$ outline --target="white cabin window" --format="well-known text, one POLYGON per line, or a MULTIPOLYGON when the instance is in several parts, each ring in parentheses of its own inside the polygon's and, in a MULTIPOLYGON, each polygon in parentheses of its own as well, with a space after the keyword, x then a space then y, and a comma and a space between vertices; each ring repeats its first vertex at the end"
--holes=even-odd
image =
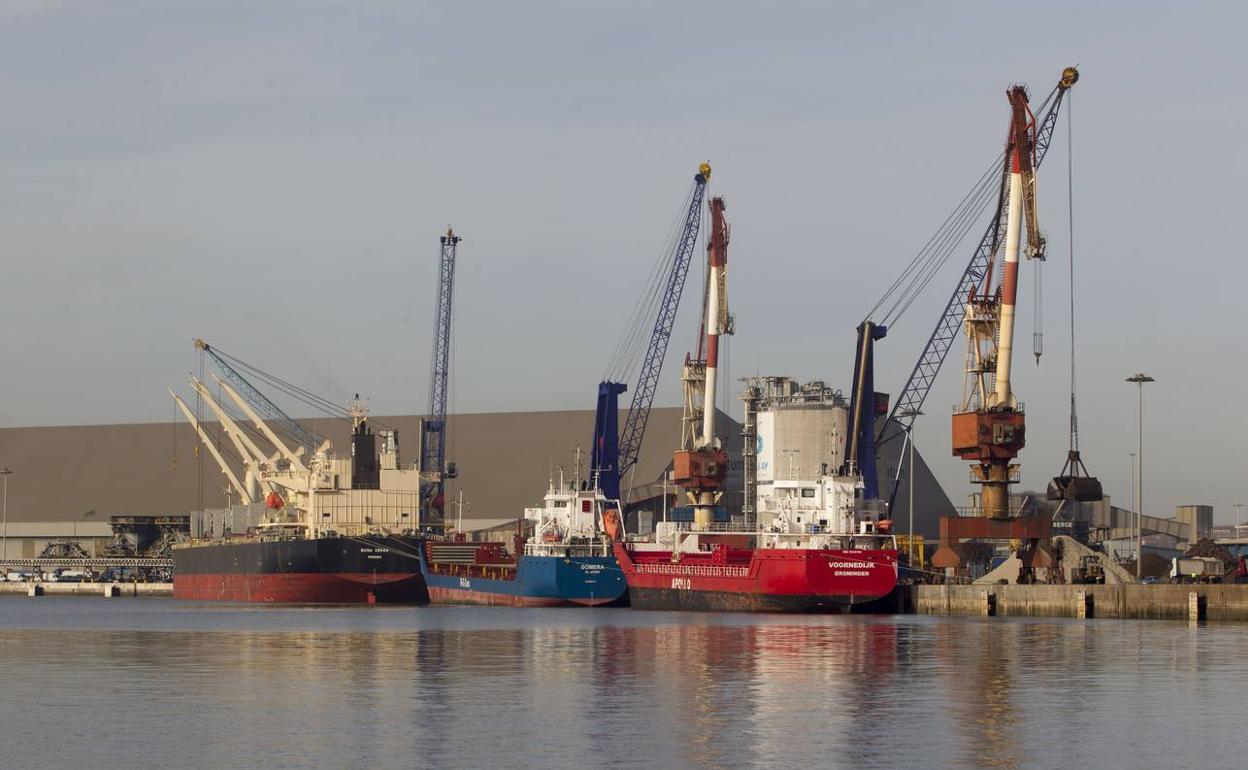
POLYGON ((801 498, 815 498, 815 488, 803 488, 801 491, 801 498))
POLYGON ((554 500, 553 503, 554 507, 559 508, 566 508, 569 502, 565 500, 554 500))

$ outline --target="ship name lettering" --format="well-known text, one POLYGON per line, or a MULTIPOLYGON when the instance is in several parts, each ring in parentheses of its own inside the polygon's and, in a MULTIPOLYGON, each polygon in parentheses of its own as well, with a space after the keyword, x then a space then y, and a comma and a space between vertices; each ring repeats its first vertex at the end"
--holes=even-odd
POLYGON ((829 567, 834 569, 839 568, 864 569, 870 569, 873 565, 868 562, 861 562, 851 561, 847 562, 831 561, 828 563, 829 567))
POLYGON ((673 578, 671 584, 672 589, 685 590, 691 590, 691 580, 688 578, 673 578))
POLYGON ((834 576, 843 577, 869 577, 871 573, 867 570, 834 570, 834 576))
POLYGON ((470 589, 470 579, 462 577, 459 580, 459 584, 461 588, 466 589, 470 589))

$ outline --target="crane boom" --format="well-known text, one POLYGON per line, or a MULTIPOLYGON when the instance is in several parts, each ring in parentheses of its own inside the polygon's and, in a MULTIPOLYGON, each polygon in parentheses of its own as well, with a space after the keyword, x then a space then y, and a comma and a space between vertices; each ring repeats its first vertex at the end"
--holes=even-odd
POLYGON ((432 472, 437 480, 426 483, 423 498, 425 510, 422 520, 435 527, 441 526, 445 495, 445 477, 453 477, 446 467, 446 421, 448 398, 454 272, 458 243, 462 240, 449 226, 445 235, 440 237, 440 266, 431 363, 429 410, 427 419, 422 423, 422 443, 421 470, 427 473, 432 472))
POLYGON ((618 395, 626 390, 624 383, 604 382, 600 384, 591 466, 598 475, 598 484, 608 499, 618 499, 620 494, 620 479, 636 464, 660 377, 699 233, 706 186, 711 173, 710 163, 702 163, 694 179, 694 188, 685 211, 684 224, 672 255, 666 281, 646 352, 623 428, 618 434, 618 444, 614 431, 618 418, 618 395))
POLYGON ((254 386, 221 354, 200 338, 195 338, 194 343, 196 348, 207 354, 216 364, 224 376, 239 392, 242 397, 255 408, 268 421, 277 425, 300 444, 308 454, 315 452, 321 442, 316 435, 309 431, 283 411, 254 386))
POLYGON ((207 447, 240 498, 243 504, 248 505, 253 503, 250 490, 241 482, 225 460, 221 453, 190 409, 180 397, 170 388, 169 392, 176 404, 196 431, 203 445, 207 447))
MULTIPOLYGON (((1005 230, 1008 220, 1008 200, 1003 200, 972 256, 923 350, 902 391, 895 402, 887 421, 882 424, 878 437, 881 443, 884 439, 884 432, 894 421, 907 431, 911 428, 924 403, 947 354, 953 343, 962 333, 967 301, 977 287, 983 284, 997 246, 1005 237, 1005 230)), ((1038 167, 1047 152, 1065 93, 1078 81, 1078 71, 1071 67, 1063 71, 1061 80, 1042 106, 1043 117, 1038 121, 1034 144, 1034 167, 1038 167)), ((894 478, 889 501, 895 496, 897 486, 894 478)))
POLYGON ((252 422, 253 424, 286 461, 294 468, 303 473, 307 473, 307 468, 297 454, 289 448, 263 419, 234 388, 219 377, 214 377, 224 391, 237 405, 252 422))

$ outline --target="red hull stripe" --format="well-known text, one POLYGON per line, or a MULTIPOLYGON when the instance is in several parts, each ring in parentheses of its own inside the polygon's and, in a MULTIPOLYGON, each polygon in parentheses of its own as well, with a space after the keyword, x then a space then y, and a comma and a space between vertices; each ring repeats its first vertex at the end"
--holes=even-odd
POLYGON ((277 573, 255 574, 232 573, 228 574, 174 575, 174 595, 175 599, 285 603, 372 603, 376 602, 427 603, 428 595, 422 576, 414 573, 350 574, 316 573, 277 573))
POLYGON ((597 606, 611 603, 613 599, 580 600, 548 597, 539 597, 461 589, 457 588, 429 587, 430 601, 435 604, 482 605, 493 606, 538 607, 581 606, 597 606))

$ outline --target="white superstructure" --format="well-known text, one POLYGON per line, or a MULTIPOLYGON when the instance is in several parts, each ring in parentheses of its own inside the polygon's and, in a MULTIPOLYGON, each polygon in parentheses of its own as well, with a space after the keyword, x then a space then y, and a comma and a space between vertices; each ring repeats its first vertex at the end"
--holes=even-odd
MULTIPOLYGON (((420 489, 422 480, 429 481, 416 465, 401 466, 396 433, 383 431, 379 435, 382 445, 377 470, 378 483, 364 488, 353 488, 353 457, 338 455, 329 440, 324 440, 308 458, 303 447, 291 448, 226 381, 214 377, 222 392, 246 417, 254 430, 245 430, 204 383, 192 376, 190 384, 214 414, 236 457, 228 460, 203 429, 188 406, 176 393, 170 393, 218 464, 233 490, 244 504, 265 502, 266 515, 259 528, 266 533, 297 537, 318 537, 327 535, 408 534, 420 532, 420 489), (272 453, 264 451, 252 436, 254 431, 273 447, 272 453)), ((357 399, 349 410, 354 432, 367 431, 367 411, 357 399)))
POLYGON ((619 501, 608 500, 595 485, 578 488, 579 484, 566 482, 561 471, 558 484, 552 478, 541 507, 527 507, 524 512, 525 520, 534 522, 534 536, 525 543, 525 554, 536 556, 608 556, 610 543, 604 536, 604 516, 609 510, 621 511, 619 501))

